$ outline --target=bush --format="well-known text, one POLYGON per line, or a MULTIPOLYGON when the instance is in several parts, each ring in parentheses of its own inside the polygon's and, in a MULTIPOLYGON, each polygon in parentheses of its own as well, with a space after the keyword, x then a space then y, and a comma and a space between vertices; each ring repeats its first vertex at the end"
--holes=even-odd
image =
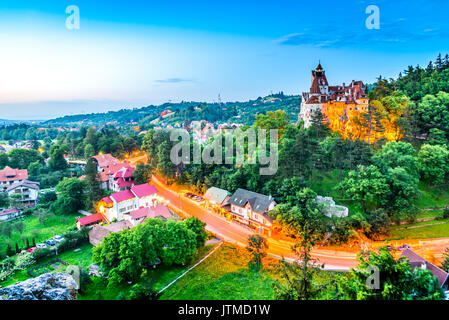
POLYGON ((443 212, 443 216, 442 214, 443 219, 449 219, 449 207, 446 207, 443 212))
POLYGON ((151 287, 153 286, 138 284, 136 284, 131 288, 129 296, 130 300, 156 300, 158 295, 156 291, 151 287))
POLYGON ((389 230, 390 230, 391 222, 387 214, 381 208, 372 212, 367 215, 366 220, 368 224, 367 228, 365 228, 365 234, 368 238, 373 239, 378 239, 381 235, 388 234, 389 230))

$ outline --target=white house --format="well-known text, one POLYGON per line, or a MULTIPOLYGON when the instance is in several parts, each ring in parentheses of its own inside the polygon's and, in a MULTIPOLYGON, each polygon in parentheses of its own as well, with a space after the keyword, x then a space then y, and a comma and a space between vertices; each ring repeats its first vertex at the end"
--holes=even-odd
POLYGON ((0 210, 0 221, 4 221, 16 219, 22 215, 22 212, 17 209, 13 208, 9 208, 11 209, 6 209, 0 210))
POLYGON ((276 203, 272 197, 239 188, 229 199, 228 202, 231 206, 230 211, 234 216, 235 219, 250 226, 255 227, 261 231, 271 234, 272 219, 266 214, 273 209, 276 203))
POLYGON ((104 215, 108 222, 115 221, 113 220, 121 221, 125 219, 125 215, 139 208, 146 207, 151 207, 155 205, 157 200, 157 190, 153 185, 145 184, 134 186, 129 190, 126 190, 111 194, 111 195, 100 200, 98 205, 100 213, 104 215))
POLYGON ((2 170, 0 170, 0 192, 5 192, 8 187, 17 182, 20 182, 24 180, 28 179, 28 174, 27 169, 14 169, 7 166, 2 170))
POLYGON ((39 182, 35 182, 27 180, 21 180, 23 181, 16 182, 7 188, 6 191, 10 197, 14 195, 21 195, 22 199, 22 202, 25 207, 29 207, 37 205, 37 200, 39 192, 39 182))

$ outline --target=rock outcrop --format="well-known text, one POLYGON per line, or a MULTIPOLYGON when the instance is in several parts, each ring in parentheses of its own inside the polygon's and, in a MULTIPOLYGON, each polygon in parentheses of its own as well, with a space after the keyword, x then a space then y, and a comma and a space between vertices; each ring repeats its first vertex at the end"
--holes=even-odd
POLYGON ((4 288, 0 288, 0 300, 76 300, 77 296, 77 285, 71 275, 63 273, 46 273, 34 278, 23 281, 4 288))

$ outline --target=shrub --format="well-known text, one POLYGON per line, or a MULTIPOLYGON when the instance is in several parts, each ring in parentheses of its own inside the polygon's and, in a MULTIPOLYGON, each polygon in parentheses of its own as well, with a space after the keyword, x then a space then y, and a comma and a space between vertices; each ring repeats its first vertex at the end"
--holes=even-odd
POLYGON ((136 284, 131 288, 129 296, 130 300, 156 300, 158 295, 156 291, 154 290, 152 286, 148 285, 136 284))

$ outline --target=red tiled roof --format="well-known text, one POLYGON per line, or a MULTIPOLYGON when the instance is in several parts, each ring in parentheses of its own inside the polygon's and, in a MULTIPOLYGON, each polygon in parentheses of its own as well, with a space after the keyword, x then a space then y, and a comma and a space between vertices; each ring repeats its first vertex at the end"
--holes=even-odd
POLYGON ((151 185, 147 183, 145 184, 137 185, 132 187, 131 190, 134 194, 136 194, 139 198, 153 194, 158 192, 158 191, 154 185, 151 185))
POLYGON ((126 163, 127 167, 125 166, 121 168, 117 171, 114 174, 114 178, 128 178, 132 177, 133 173, 135 169, 128 164, 127 165, 126 163))
POLYGON ((103 217, 100 213, 95 213, 97 214, 94 214, 80 218, 77 219, 77 220, 82 226, 87 225, 98 222, 103 221, 104 218, 103 217))
POLYGON ((108 196, 101 199, 101 201, 103 201, 108 204, 113 203, 112 199, 108 196))
POLYGON ((115 193, 111 194, 110 197, 114 199, 117 202, 121 202, 127 200, 129 200, 135 198, 135 195, 129 190, 125 190, 115 193))
POLYGON ((144 207, 136 210, 131 211, 130 214, 133 219, 140 219, 140 218, 148 216, 150 212, 150 209, 148 207, 144 207))
POLYGON ((16 213, 20 211, 14 208, 9 208, 11 209, 6 209, 2 211, 0 211, 0 216, 7 215, 12 213, 16 213))
POLYGON ((2 170, 0 170, 0 181, 12 181, 17 180, 28 179, 28 174, 27 169, 14 169, 7 166, 2 170))
POLYGON ((101 155, 97 155, 92 157, 97 160, 98 164, 99 167, 104 168, 121 162, 116 158, 114 157, 110 154, 105 154, 101 155))
POLYGON ((168 208, 161 204, 160 204, 155 207, 149 207, 151 208, 146 207, 135 210, 130 212, 131 217, 136 220, 144 217, 147 218, 151 218, 162 217, 166 219, 168 219, 172 216, 168 208))
POLYGON ((129 187, 133 185, 134 183, 134 181, 130 180, 129 181, 125 181, 122 177, 118 178, 116 182, 119 188, 129 187))
POLYGON ((155 207, 148 208, 150 209, 150 211, 148 217, 153 218, 159 216, 163 217, 167 219, 171 217, 171 214, 167 207, 161 204, 160 204, 155 207))
POLYGON ((410 249, 406 249, 401 253, 401 257, 405 257, 409 259, 409 262, 412 267, 412 268, 421 267, 425 264, 425 268, 432 272, 438 280, 438 281, 441 287, 442 286, 448 281, 448 278, 449 274, 431 263, 411 250, 410 249))

